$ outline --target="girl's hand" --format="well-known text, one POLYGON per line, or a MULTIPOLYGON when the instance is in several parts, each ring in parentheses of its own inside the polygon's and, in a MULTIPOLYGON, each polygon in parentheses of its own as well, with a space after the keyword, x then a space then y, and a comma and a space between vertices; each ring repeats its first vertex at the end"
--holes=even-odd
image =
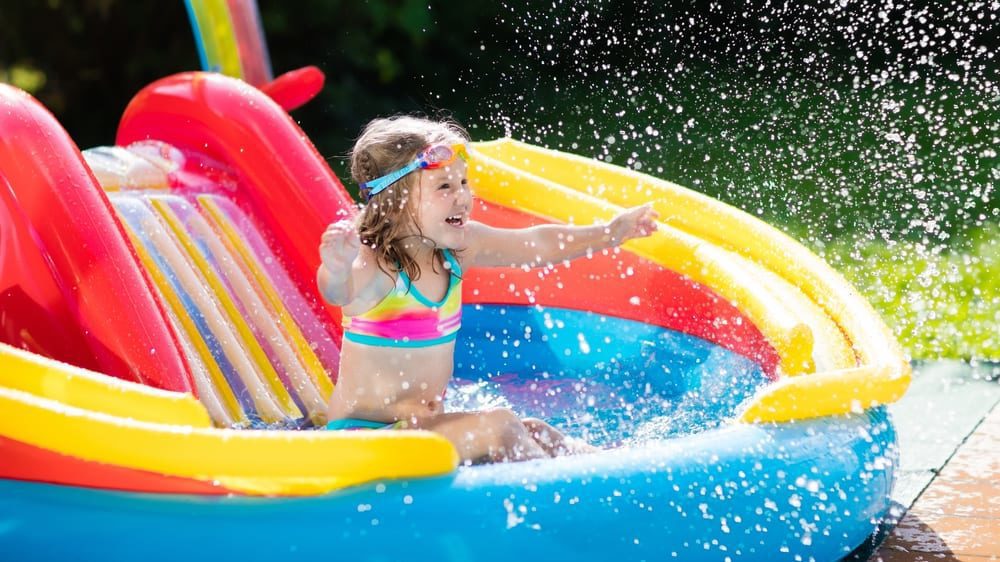
POLYGON ((619 245, 630 239, 647 236, 658 230, 656 220, 660 215, 648 204, 628 209, 613 219, 608 225, 608 232, 614 245, 619 245))
POLYGON ((343 275, 350 271, 352 264, 359 254, 361 242, 352 220, 344 219, 328 226, 321 238, 320 251, 322 264, 330 273, 343 275))

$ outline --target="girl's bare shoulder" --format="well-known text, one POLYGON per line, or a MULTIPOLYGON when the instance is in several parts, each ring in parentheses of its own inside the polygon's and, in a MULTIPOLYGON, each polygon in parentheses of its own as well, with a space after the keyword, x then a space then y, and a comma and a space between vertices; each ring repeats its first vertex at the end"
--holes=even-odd
POLYGON ((344 313, 352 316, 364 313, 372 308, 388 295, 395 285, 395 278, 387 267, 379 267, 378 255, 369 247, 363 244, 353 265, 355 283, 358 288, 354 300, 342 309, 344 313))

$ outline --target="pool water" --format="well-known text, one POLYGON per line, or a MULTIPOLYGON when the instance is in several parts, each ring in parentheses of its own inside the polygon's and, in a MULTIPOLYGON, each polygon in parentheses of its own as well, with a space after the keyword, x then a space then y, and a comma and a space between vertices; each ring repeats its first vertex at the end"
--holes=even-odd
POLYGON ((751 360, 699 338, 642 323, 580 311, 539 307, 467 305, 463 313, 463 328, 456 347, 455 378, 446 400, 446 410, 457 411, 507 406, 522 416, 541 417, 569 434, 600 446, 636 445, 649 441, 696 433, 724 425, 734 417, 740 405, 769 380, 758 365, 751 360))

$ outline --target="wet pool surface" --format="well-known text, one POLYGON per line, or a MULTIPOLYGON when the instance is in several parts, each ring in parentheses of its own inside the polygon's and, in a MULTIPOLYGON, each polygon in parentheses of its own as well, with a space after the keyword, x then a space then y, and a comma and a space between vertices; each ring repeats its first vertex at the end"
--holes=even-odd
POLYGON ((901 456, 897 482, 893 493, 895 524, 876 551, 870 543, 846 560, 869 560, 886 562, 907 561, 990 560, 1000 556, 1000 498, 995 485, 1000 477, 1000 364, 969 364, 956 360, 915 364, 912 385, 904 398, 889 408, 898 432, 901 456))

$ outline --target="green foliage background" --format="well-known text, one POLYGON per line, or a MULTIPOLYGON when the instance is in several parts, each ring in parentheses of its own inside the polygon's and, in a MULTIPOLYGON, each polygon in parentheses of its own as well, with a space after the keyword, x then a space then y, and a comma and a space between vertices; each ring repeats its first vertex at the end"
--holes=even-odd
MULTIPOLYGON (((915 358, 952 357, 1000 360, 1000 297, 998 293, 1000 232, 996 188, 1000 175, 1000 97, 997 48, 998 11, 987 3, 836 1, 777 3, 616 0, 451 2, 433 0, 258 1, 276 74, 313 63, 328 76, 323 94, 293 115, 343 178, 342 156, 363 124, 374 116, 403 112, 450 113, 468 126, 476 140, 509 136, 627 166, 692 187, 758 215, 798 237, 844 272, 882 312, 915 358)), ((29 91, 51 109, 82 148, 113 143, 118 116, 138 89, 163 76, 200 67, 184 2, 105 0, 0 1, 0 79, 29 91)))

